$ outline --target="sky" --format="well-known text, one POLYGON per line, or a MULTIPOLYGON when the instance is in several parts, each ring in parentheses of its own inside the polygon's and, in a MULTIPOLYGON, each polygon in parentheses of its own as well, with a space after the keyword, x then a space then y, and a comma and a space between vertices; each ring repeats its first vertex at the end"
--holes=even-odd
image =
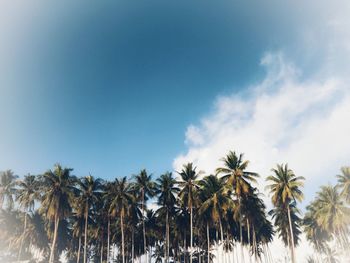
POLYGON ((334 182, 341 166, 349 165, 350 103, 349 73, 350 59, 350 3, 346 1, 227 1, 157 1, 62 1, 58 2, 38 1, 1 1, 0 15, 0 170, 11 169, 18 175, 42 173, 58 162, 74 169, 75 174, 81 176, 89 174, 111 180, 116 177, 129 176, 144 168, 156 176, 168 170, 178 170, 186 162, 194 162, 200 170, 210 173, 220 164, 220 159, 230 150, 244 153, 250 164, 250 169, 260 173, 259 188, 263 191, 265 178, 276 163, 288 163, 295 173, 306 178, 304 206, 310 201, 320 185, 334 182))

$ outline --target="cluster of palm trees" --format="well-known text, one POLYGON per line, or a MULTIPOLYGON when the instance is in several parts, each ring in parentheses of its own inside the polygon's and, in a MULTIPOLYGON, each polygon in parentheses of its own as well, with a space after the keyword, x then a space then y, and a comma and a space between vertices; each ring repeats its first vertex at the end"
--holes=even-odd
POLYGON ((343 253, 349 253, 349 249, 350 245, 349 240, 350 210, 349 206, 350 202, 350 167, 343 167, 341 170, 342 174, 337 176, 338 180, 338 184, 334 186, 331 185, 321 186, 320 191, 316 195, 315 199, 306 207, 306 212, 303 221, 305 228, 306 237, 310 242, 318 253, 314 257, 310 257, 309 262, 339 262, 336 257, 343 253))
POLYGON ((338 239, 343 248, 347 246, 349 230, 350 168, 343 168, 338 187, 323 187, 315 200, 308 208, 304 219, 301 219, 297 204, 303 197, 301 190, 304 178, 296 176, 287 165, 278 165, 272 170, 273 174, 267 178, 274 208, 268 213, 257 186, 258 173, 247 171, 249 162, 243 159, 243 155, 230 152, 223 159, 222 167, 217 168, 215 175, 205 175, 191 163, 185 164, 182 169, 174 174, 167 172, 154 179, 144 170, 130 178, 117 178, 113 181, 107 181, 89 176, 79 178, 72 175, 72 170, 58 165, 41 175, 28 175, 20 179, 9 170, 0 174, 0 258, 9 262, 19 260, 32 258, 42 262, 58 262, 63 257, 70 262, 84 263, 91 262, 146 262, 183 262, 187 263, 212 262, 215 258, 221 262, 273 262, 269 247, 276 231, 290 251, 290 260, 296 263, 294 247, 298 244, 302 226, 304 225, 308 240, 314 244, 316 249, 323 252, 330 248, 332 240, 338 239), (273 217, 273 225, 269 219, 269 214, 273 217))

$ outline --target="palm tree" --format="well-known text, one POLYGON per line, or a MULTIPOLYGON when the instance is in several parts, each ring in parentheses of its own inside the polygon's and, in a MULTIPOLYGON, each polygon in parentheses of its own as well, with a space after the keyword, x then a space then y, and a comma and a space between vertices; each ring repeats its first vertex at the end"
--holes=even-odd
POLYGON ((158 211, 159 214, 165 214, 166 228, 165 226, 166 232, 166 236, 165 240, 166 240, 165 252, 166 262, 168 263, 169 261, 170 232, 169 225, 169 213, 174 212, 174 208, 176 203, 176 199, 175 195, 179 192, 179 188, 176 187, 176 181, 174 177, 173 179, 172 173, 168 172, 161 175, 157 180, 156 189, 156 193, 158 196, 158 205, 162 206, 158 211))
MULTIPOLYGON (((146 233, 144 220, 145 212, 145 201, 146 201, 148 197, 152 197, 154 194, 154 184, 152 181, 152 175, 148 175, 146 169, 142 169, 138 175, 134 176, 135 181, 136 181, 134 185, 136 191, 141 193, 141 197, 140 195, 141 200, 142 214, 143 214, 142 219, 143 234, 144 250, 146 252, 147 245, 146 238, 146 233)), ((148 258, 146 254, 146 262, 148 262, 148 258)))
POLYGON ((233 202, 228 193, 224 187, 225 183, 223 179, 218 177, 214 175, 210 175, 205 177, 199 182, 200 188, 200 198, 202 202, 199 208, 199 215, 208 218, 207 225, 207 258, 208 262, 210 261, 209 234, 209 222, 213 223, 217 228, 220 232, 221 242, 223 245, 224 241, 222 219, 229 208, 233 207, 233 202))
POLYGON ((102 189, 102 180, 100 179, 96 179, 92 176, 91 175, 84 177, 78 181, 79 189, 81 194, 79 198, 79 200, 83 205, 84 203, 84 216, 85 220, 84 231, 84 258, 83 262, 86 263, 87 261, 87 251, 88 227, 88 223, 89 211, 92 205, 93 206, 98 200, 102 193, 101 191, 102 189))
MULTIPOLYGON (((298 215, 300 213, 296 206, 296 202, 292 202, 287 204, 288 208, 285 206, 278 204, 273 210, 269 211, 269 215, 271 215, 274 220, 274 225, 276 230, 279 234, 279 236, 287 247, 292 251, 292 247, 291 240, 293 239, 296 245, 298 243, 301 232, 300 228, 301 220, 298 215), (292 230, 290 230, 290 221, 292 230)), ((291 256, 292 258, 292 253, 291 256)))
POLYGON ((141 218, 143 217, 142 212, 140 208, 140 203, 138 199, 137 197, 136 199, 137 193, 135 192, 136 188, 132 188, 130 193, 134 196, 133 197, 128 207, 127 214, 127 218, 128 224, 131 229, 131 251, 132 251, 131 255, 132 263, 134 263, 135 255, 135 232, 137 232, 137 227, 141 218))
POLYGON ((16 187, 16 182, 17 176, 13 174, 14 173, 10 170, 6 170, 8 171, 1 172, 0 175, 0 209, 3 209, 3 206, 6 200, 7 204, 7 208, 10 210, 12 208, 14 201, 13 197, 14 197, 16 190, 15 185, 16 187))
POLYGON ((181 179, 178 183, 181 189, 179 196, 182 201, 187 207, 189 209, 190 217, 190 263, 192 263, 193 235, 193 206, 196 199, 195 197, 196 193, 196 191, 198 188, 198 182, 197 180, 200 173, 196 173, 196 168, 195 166, 194 168, 192 163, 188 163, 188 164, 183 165, 183 169, 179 172, 177 173, 180 175, 181 179))
POLYGON ((276 169, 273 168, 272 171, 275 175, 268 176, 266 180, 271 183, 267 187, 272 195, 272 202, 275 207, 282 206, 287 208, 290 233, 290 242, 292 262, 295 262, 295 246, 293 230, 291 218, 290 204, 291 202, 302 201, 303 197, 302 191, 300 189, 303 185, 302 181, 306 178, 300 176, 296 176, 292 170, 288 168, 288 164, 283 165, 277 165, 276 169))
MULTIPOLYGON (((38 187, 38 183, 34 175, 28 175, 24 177, 24 179, 18 182, 18 188, 16 194, 16 199, 19 203, 20 207, 24 209, 24 233, 26 232, 27 224, 27 215, 29 212, 33 212, 35 201, 35 200, 39 200, 40 196, 39 190, 38 187)), ((19 253, 19 259, 21 256, 22 248, 23 244, 23 240, 22 238, 19 253)))
POLYGON ((122 240, 122 262, 125 263, 125 250, 124 227, 124 219, 126 215, 128 208, 129 204, 132 203, 133 197, 130 184, 127 181, 126 176, 119 180, 118 177, 111 185, 111 187, 109 193, 111 200, 110 209, 110 213, 115 216, 118 212, 120 216, 120 225, 122 240))
POLYGON ((350 205, 350 167, 342 167, 341 170, 342 174, 341 175, 337 175, 338 180, 338 184, 341 189, 342 189, 341 194, 350 205))
POLYGON ((318 206, 317 201, 313 201, 311 204, 306 207, 306 212, 303 220, 304 230, 307 239, 314 247, 316 251, 316 252, 320 253, 325 252, 325 249, 328 241, 330 240, 331 236, 327 231, 318 224, 318 221, 316 215, 318 209, 317 206, 318 206))
POLYGON ((49 263, 54 262, 54 257, 57 239, 58 230, 60 221, 66 218, 70 214, 71 210, 71 203, 73 199, 74 195, 76 191, 75 184, 75 179, 71 175, 72 169, 68 168, 62 168, 60 164, 56 164, 54 170, 50 170, 45 173, 42 177, 42 190, 43 194, 42 199, 42 205, 41 210, 45 215, 47 219, 54 223, 54 230, 53 239, 51 245, 51 250, 50 254, 49 263))
POLYGON ((268 220, 266 216, 266 209, 265 205, 263 201, 259 196, 260 195, 257 188, 253 188, 247 195, 243 196, 241 205, 244 212, 245 219, 246 223, 247 241, 248 245, 252 247, 252 254, 254 254, 256 258, 260 256, 259 244, 264 245, 268 243, 272 240, 273 232, 271 223, 268 220))
POLYGON ((72 223, 72 231, 73 237, 78 238, 77 258, 77 263, 80 263, 81 246, 82 240, 82 236, 85 223, 84 215, 85 213, 85 207, 81 206, 80 197, 76 198, 73 204, 74 210, 73 216, 71 217, 72 223))
POLYGON ((222 160, 224 163, 224 167, 220 167, 216 169, 216 174, 222 174, 224 179, 228 185, 232 190, 238 201, 238 205, 237 210, 239 214, 240 237, 241 247, 241 253, 243 258, 243 248, 242 215, 241 202, 243 196, 248 194, 251 190, 251 183, 256 183, 256 178, 260 176, 256 173, 247 171, 246 170, 249 164, 249 160, 243 160, 243 156, 242 152, 239 156, 234 152, 230 151, 222 160))
POLYGON ((347 239, 348 226, 350 222, 350 209, 344 203, 336 187, 328 185, 329 186, 322 186, 321 189, 317 194, 315 205, 315 217, 319 226, 323 229, 329 233, 333 234, 340 242, 344 247, 348 240, 347 239))

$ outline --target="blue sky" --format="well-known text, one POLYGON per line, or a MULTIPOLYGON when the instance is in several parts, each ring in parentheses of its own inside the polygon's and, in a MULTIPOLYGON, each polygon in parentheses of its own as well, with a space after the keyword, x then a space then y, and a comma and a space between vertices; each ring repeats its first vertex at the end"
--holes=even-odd
POLYGON ((26 4, 14 1, 3 5, 0 31, 3 37, 0 46, 1 61, 0 92, 2 110, 0 114, 1 132, 0 140, 1 156, 0 169, 12 169, 18 174, 43 172, 57 162, 75 168, 76 175, 84 175, 90 172, 96 176, 106 178, 129 175, 144 167, 156 174, 173 169, 174 158, 190 150, 186 133, 189 126, 200 124, 201 120, 215 111, 215 102, 218 98, 245 91, 265 78, 266 69, 259 64, 266 52, 275 51, 282 52, 302 69, 299 79, 320 73, 318 65, 329 59, 324 55, 325 45, 319 43, 329 35, 327 30, 322 30, 323 20, 331 17, 333 9, 324 5, 300 4, 301 2, 283 3, 279 1, 243 3, 239 1, 181 1, 174 2, 156 1, 139 2, 123 1, 106 1, 101 4, 84 1, 53 3, 42 1, 26 4), (309 48, 303 44, 307 37, 318 44, 309 48))
POLYGON ((1 101, 3 105, 1 119, 3 134, 0 145, 3 150, 1 156, 1 169, 10 168, 20 174, 31 172, 37 173, 49 168, 56 162, 73 167, 80 176, 89 172, 105 178, 131 174, 144 167, 156 174, 172 168, 172 161, 175 155, 184 150, 184 133, 187 126, 209 110, 213 99, 219 94, 230 92, 249 80, 259 77, 258 61, 262 53, 273 42, 264 38, 253 18, 260 12, 249 13, 250 8, 227 2, 216 3, 208 2, 199 3, 188 1, 174 3, 159 1, 138 3, 106 1, 102 4, 74 3, 49 4, 42 1, 33 6, 9 5, 2 11, 7 21, 1 25, 5 41, 0 48, 8 58, 2 61, 5 69, 1 78, 1 101))
MULTIPOLYGON (((75 174, 81 176, 91 173, 95 176, 110 179, 120 176, 130 176, 145 167, 156 176, 165 171, 180 169, 183 163, 190 161, 209 174, 220 164, 219 159, 232 149, 244 153, 251 162, 249 168, 262 175, 258 188, 264 193, 265 178, 276 163, 288 163, 295 173, 306 178, 304 207, 310 201, 321 184, 333 183, 341 166, 349 165, 350 103, 349 75, 350 61, 350 5, 348 1, 278 1, 159 1, 61 1, 57 3, 37 0, 29 2, 0 0, 0 170, 11 169, 18 175, 43 173, 57 162, 75 169, 75 174)), ((298 254, 298 262, 306 258, 307 244, 304 238, 298 254)), ((277 239, 273 245, 276 256, 283 258, 284 249, 277 239)), ((265 192, 265 200, 270 208, 269 196, 265 192)))

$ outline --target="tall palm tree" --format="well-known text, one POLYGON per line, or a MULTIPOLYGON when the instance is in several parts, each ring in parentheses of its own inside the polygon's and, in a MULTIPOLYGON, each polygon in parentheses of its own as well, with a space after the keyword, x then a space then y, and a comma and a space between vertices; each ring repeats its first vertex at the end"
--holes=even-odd
POLYGON ((230 151, 222 160, 224 162, 224 166, 216 169, 216 174, 222 174, 228 185, 232 190, 238 201, 238 205, 237 210, 239 214, 240 237, 241 245, 241 253, 243 258, 243 249, 242 216, 242 212, 241 205, 242 197, 250 192, 251 188, 251 183, 256 183, 256 178, 260 176, 254 172, 250 172, 246 170, 249 164, 249 161, 243 159, 244 155, 242 153, 238 156, 235 152, 230 151))
POLYGON ((176 203, 176 199, 175 195, 179 192, 179 188, 176 185, 176 181, 171 172, 166 173, 161 175, 157 180, 156 189, 156 193, 158 196, 158 205, 162 206, 158 211, 159 214, 165 214, 166 228, 166 238, 165 251, 166 263, 170 262, 169 261, 170 232, 169 221, 169 213, 174 212, 174 208, 176 203))
POLYGON ((207 221, 207 256, 208 263, 210 261, 210 257, 209 226, 209 222, 212 222, 217 228, 220 232, 221 242, 223 245, 224 241, 222 219, 229 208, 233 207, 233 201, 224 187, 225 183, 223 179, 218 177, 214 175, 210 175, 205 177, 199 182, 200 188, 200 198, 202 202, 198 211, 200 216, 205 217, 211 221, 207 221))
POLYGON ((127 218, 129 225, 131 229, 131 251, 132 251, 131 255, 132 263, 134 263, 135 255, 135 232, 137 232, 137 227, 139 224, 140 220, 143 216, 140 207, 141 206, 139 201, 136 197, 135 199, 136 194, 132 193, 134 197, 134 198, 131 199, 131 202, 128 207, 127 214, 127 218))
POLYGON ((279 234, 279 236, 287 247, 292 251, 292 245, 291 240, 293 239, 296 245, 299 241, 299 237, 301 233, 300 227, 301 221, 300 217, 297 215, 300 213, 296 206, 296 202, 292 202, 286 205, 289 207, 284 206, 279 204, 273 209, 269 213, 272 217, 274 219, 274 223, 276 230, 279 234), (291 225, 292 230, 290 230, 290 221, 291 225))
POLYGON ((71 203, 73 199, 74 195, 76 191, 75 184, 75 179, 71 175, 72 169, 68 168, 62 168, 62 166, 56 163, 54 170, 50 170, 45 173, 42 177, 42 190, 43 194, 42 199, 42 205, 41 210, 45 215, 47 219, 54 223, 54 232, 52 241, 51 246, 51 250, 50 254, 49 263, 53 263, 57 240, 58 230, 60 221, 66 218, 70 214, 71 210, 71 203))
POLYGON ((77 258, 77 263, 80 263, 81 248, 83 231, 84 231, 85 220, 84 215, 85 217, 85 207, 81 206, 80 197, 74 199, 73 206, 74 210, 73 214, 71 218, 72 226, 72 234, 74 238, 78 238, 77 258))
POLYGON ((300 189, 303 185, 303 181, 305 178, 300 176, 296 176, 292 170, 288 168, 288 164, 282 165, 277 164, 277 168, 272 168, 273 175, 267 177, 267 181, 271 183, 267 187, 272 195, 272 202, 275 207, 282 206, 287 208, 290 233, 290 243, 292 262, 295 263, 295 246, 293 230, 291 218, 290 204, 291 202, 302 201, 303 197, 303 193, 300 189))
POLYGON ((188 163, 184 165, 183 164, 183 169, 179 172, 177 173, 181 176, 180 181, 178 181, 178 185, 179 185, 181 190, 180 191, 179 196, 182 201, 187 207, 189 209, 190 217, 190 263, 192 263, 193 237, 193 209, 194 203, 196 200, 196 191, 198 188, 198 177, 200 173, 197 173, 196 168, 197 167, 194 167, 192 163, 188 163))
POLYGON ((84 204, 84 216, 85 220, 84 231, 84 253, 83 262, 86 263, 87 261, 87 251, 88 229, 88 225, 89 211, 92 206, 98 201, 102 193, 101 191, 102 189, 102 180, 100 179, 96 179, 92 176, 91 175, 84 177, 80 180, 78 180, 78 183, 80 192, 80 196, 79 198, 81 203, 84 204))
POLYGON ((337 175, 338 180, 338 184, 341 189, 341 194, 350 205, 350 167, 342 167, 341 170, 342 174, 341 175, 337 175))
MULTIPOLYGON (((135 182, 134 186, 136 191, 140 193, 141 205, 143 217, 142 215, 143 238, 144 246, 144 251, 146 252, 147 245, 146 238, 146 232, 144 219, 145 213, 145 202, 148 198, 149 197, 153 197, 155 188, 154 183, 152 180, 152 174, 148 175, 146 170, 145 169, 141 170, 139 174, 134 176, 135 182)), ((148 262, 148 258, 146 254, 146 262, 148 262)))
MULTIPOLYGON (((24 228, 23 233, 27 232, 26 231, 27 225, 27 216, 29 212, 33 212, 35 201, 35 200, 39 200, 40 196, 40 193, 38 187, 38 182, 35 177, 34 175, 26 175, 23 180, 21 180, 16 184, 18 184, 18 188, 16 194, 16 199, 19 203, 20 207, 24 210, 24 228)), ((22 248, 23 244, 23 240, 22 238, 19 253, 19 257, 21 257, 22 248)))
POLYGON ((6 170, 6 171, 0 173, 0 209, 3 209, 3 206, 6 200, 7 206, 9 210, 12 208, 14 201, 14 197, 16 189, 16 182, 17 176, 13 174, 14 173, 10 170, 6 170))
POLYGON ((350 208, 345 205, 336 187, 330 185, 326 186, 322 186, 320 191, 317 194, 315 204, 315 217, 319 226, 323 229, 329 233, 333 234, 340 242, 344 246, 344 248, 348 241, 347 238, 348 231, 348 227, 350 223, 350 208))
POLYGON ((124 226, 124 221, 128 208, 129 204, 131 204, 133 199, 133 196, 131 192, 131 186, 127 181, 126 177, 121 178, 119 181, 118 177, 111 185, 111 187, 109 192, 110 198, 111 196, 110 213, 114 215, 114 216, 118 213, 120 217, 120 225, 122 240, 122 262, 125 263, 125 249, 124 226))

